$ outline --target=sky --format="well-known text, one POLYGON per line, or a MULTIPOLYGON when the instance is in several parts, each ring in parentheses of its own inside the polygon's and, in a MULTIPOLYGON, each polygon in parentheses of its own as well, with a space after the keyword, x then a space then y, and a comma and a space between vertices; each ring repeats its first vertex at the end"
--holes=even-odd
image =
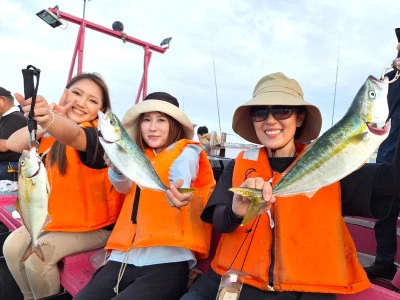
MULTIPOLYGON (((217 0, 141 0, 94 0, 86 2, 85 19, 108 28, 117 20, 123 22, 125 33, 141 40, 157 45, 166 37, 172 37, 169 49, 163 54, 153 52, 149 68, 148 92, 164 91, 173 95, 179 100, 181 108, 195 124, 207 126, 210 131, 227 132, 227 142, 238 143, 245 141, 234 134, 231 126, 233 113, 237 107, 251 99, 253 89, 260 78, 274 72, 281 72, 298 81, 303 89, 305 100, 319 107, 323 117, 322 132, 341 119, 361 86, 369 75, 380 78, 383 71, 397 55, 394 29, 400 26, 399 12, 400 4, 398 0, 375 1, 369 0, 217 0)), ((23 93, 23 80, 21 70, 30 64, 42 70, 38 93, 46 97, 49 102, 58 102, 66 83, 79 27, 75 24, 65 22, 58 28, 52 28, 35 15, 40 10, 58 5, 61 11, 81 18, 83 14, 84 0, 0 0, 0 58, 1 64, 0 85, 10 91, 23 93)), ((120 117, 134 104, 143 70, 143 48, 86 28, 83 68, 84 72, 98 72, 103 76, 110 90, 113 111, 120 117)))

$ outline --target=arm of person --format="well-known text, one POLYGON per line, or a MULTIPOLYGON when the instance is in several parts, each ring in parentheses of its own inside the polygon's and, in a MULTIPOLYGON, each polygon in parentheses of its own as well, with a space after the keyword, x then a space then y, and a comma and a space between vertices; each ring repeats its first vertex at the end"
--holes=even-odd
MULTIPOLYGON (((34 111, 34 118, 42 128, 38 130, 38 139, 40 136, 40 132, 46 131, 50 134, 57 140, 66 145, 70 146, 79 151, 85 151, 86 147, 86 135, 83 129, 77 124, 69 119, 53 113, 50 108, 45 98, 39 95, 37 95, 34 111)), ((15 97, 21 105, 24 112, 29 114, 32 98, 26 99, 16 92, 15 97)), ((20 138, 25 141, 28 134, 26 131, 25 135, 21 135, 20 138)), ((66 105, 73 105, 71 103, 66 105)))
POLYGON ((0 139, 0 152, 5 152, 9 150, 6 144, 7 144, 7 139, 0 139))
POLYGON ((169 179, 171 184, 169 189, 166 192, 167 199, 171 206, 176 207, 180 207, 186 205, 191 201, 192 197, 192 193, 180 193, 177 188, 189 188, 192 182, 197 176, 199 168, 199 155, 202 150, 199 146, 195 145, 187 145, 183 150, 181 154, 175 159, 170 168, 169 175, 169 179))
MULTIPOLYGON (((21 145, 20 147, 18 141, 15 146, 20 151, 16 151, 12 148, 14 147, 13 143, 8 143, 8 141, 13 134, 23 128, 27 128, 26 123, 27 125, 26 119, 19 111, 15 111, 10 114, 7 119, 3 124, 3 128, 1 130, 1 135, 2 139, 0 141, 0 151, 5 152, 9 150, 17 152, 22 152, 23 149, 21 145)), ((25 144, 24 146, 28 147, 29 137, 27 133, 27 129, 26 130, 26 137, 25 141, 24 139, 25 144)))
POLYGON ((228 190, 232 185, 232 180, 233 172, 235 161, 233 160, 227 164, 222 173, 213 192, 210 197, 206 206, 201 215, 201 219, 205 222, 213 224, 217 232, 231 232, 235 230, 241 223, 243 218, 239 218, 234 215, 232 208, 232 201, 234 194, 228 190))
POLYGON ((111 168, 108 169, 108 174, 110 181, 117 191, 124 194, 127 194, 130 190, 132 186, 132 181, 127 178, 122 174, 118 174, 111 168))

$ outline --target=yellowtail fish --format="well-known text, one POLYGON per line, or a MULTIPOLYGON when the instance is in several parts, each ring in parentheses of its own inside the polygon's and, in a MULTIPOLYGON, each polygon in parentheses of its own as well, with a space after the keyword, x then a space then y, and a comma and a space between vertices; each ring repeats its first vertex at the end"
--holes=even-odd
MULTIPOLYGON (((117 116, 110 111, 103 113, 100 110, 98 114, 99 117, 98 128, 101 134, 99 140, 109 158, 114 165, 121 173, 134 182, 141 188, 145 188, 160 191, 166 191, 168 188, 161 180, 147 157, 143 152, 130 137, 124 128, 117 116)), ((177 188, 181 193, 192 192, 195 190, 188 188, 177 188)))
POLYGON ((17 211, 20 213, 23 223, 30 235, 30 242, 22 257, 21 261, 24 262, 32 253, 36 253, 39 258, 43 261, 45 261, 44 255, 39 245, 38 238, 44 228, 50 220, 48 213, 48 199, 50 191, 46 170, 42 161, 37 152, 37 148, 33 147, 29 151, 24 150, 19 160, 18 173, 18 192, 16 206, 17 211))
MULTIPOLYGON (((388 117, 388 108, 387 97, 389 80, 385 77, 382 81, 370 75, 358 92, 347 112, 342 119, 312 143, 308 145, 296 162, 284 173, 282 178, 273 188, 273 196, 287 196, 301 194, 311 197, 321 188, 338 181, 362 166, 387 137, 390 129, 390 121, 383 126, 379 126, 385 123, 388 117)), ((252 203, 241 224, 245 224, 258 214, 265 201, 260 190, 236 187, 229 189, 233 192, 249 198, 252 203)))

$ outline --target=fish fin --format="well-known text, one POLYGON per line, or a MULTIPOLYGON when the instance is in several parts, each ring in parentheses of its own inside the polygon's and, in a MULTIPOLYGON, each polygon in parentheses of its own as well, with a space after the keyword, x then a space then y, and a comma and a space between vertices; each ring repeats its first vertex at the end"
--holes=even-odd
POLYGON ((14 205, 15 210, 22 216, 20 208, 19 201, 17 200, 14 205))
POLYGON ((45 231, 44 230, 48 223, 52 222, 51 218, 49 214, 47 214, 44 222, 42 227, 40 231, 40 235, 41 234, 45 231))
POLYGON ((250 206, 247 212, 242 221, 241 226, 245 225, 259 213, 266 202, 263 198, 262 195, 262 191, 258 189, 247 188, 239 187, 231 187, 233 188, 229 188, 229 190, 244 197, 248 198, 251 202, 250 206))
POLYGON ((178 191, 183 194, 184 193, 189 193, 197 191, 195 190, 197 189, 187 188, 177 188, 178 191))
POLYGON ((306 146, 305 145, 304 151, 299 155, 304 155, 305 151, 306 152, 316 143, 317 139, 316 139, 310 143, 306 146))
POLYGON ((129 153, 129 151, 124 147, 120 144, 119 143, 115 143, 117 144, 117 148, 120 152, 121 151, 125 153, 129 153))
POLYGON ((21 259, 21 262, 25 262, 33 253, 37 253, 36 254, 39 258, 41 260, 44 262, 45 260, 45 258, 43 253, 41 249, 39 244, 35 246, 32 245, 32 242, 31 242, 26 249, 21 259))
POLYGON ((352 136, 349 140, 349 142, 356 144, 357 144, 365 139, 365 136, 369 133, 367 132, 360 132, 362 133, 352 136))
POLYGON ((246 224, 257 215, 258 215, 264 205, 266 201, 264 200, 263 200, 259 202, 252 201, 252 202, 247 212, 242 221, 241 226, 245 225, 246 224))
POLYGON ((30 242, 23 255, 21 259, 21 262, 25 262, 33 252, 32 245, 32 243, 30 242))
POLYGON ((307 193, 302 193, 302 195, 303 195, 309 198, 309 199, 313 197, 318 190, 314 190, 316 191, 305 192, 307 193))

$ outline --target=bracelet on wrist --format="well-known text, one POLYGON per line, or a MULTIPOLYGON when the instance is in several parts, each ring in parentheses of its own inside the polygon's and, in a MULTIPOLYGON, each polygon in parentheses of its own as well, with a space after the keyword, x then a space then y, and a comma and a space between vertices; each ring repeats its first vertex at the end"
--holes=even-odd
POLYGON ((37 130, 37 133, 40 134, 47 132, 51 125, 53 124, 55 120, 55 116, 54 112, 50 111, 51 117, 51 119, 44 128, 41 128, 37 130))

